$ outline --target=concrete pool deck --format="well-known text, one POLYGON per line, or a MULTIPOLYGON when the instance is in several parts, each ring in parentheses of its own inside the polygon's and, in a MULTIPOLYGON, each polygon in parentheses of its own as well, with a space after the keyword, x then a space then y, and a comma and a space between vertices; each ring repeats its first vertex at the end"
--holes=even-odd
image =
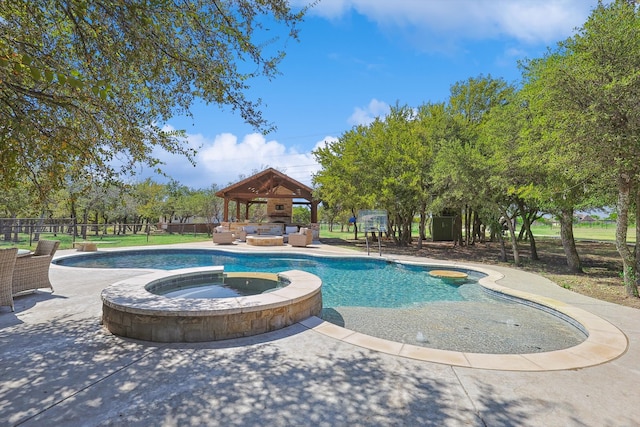
MULTIPOLYGON (((50 274, 56 293, 43 292, 16 298, 14 314, 6 306, 0 309, 0 425, 307 425, 562 426, 637 426, 640 414, 638 385, 640 381, 640 310, 609 304, 568 291, 539 276, 505 267, 488 266, 505 276, 497 284, 565 303, 602 318, 622 331, 628 339, 628 351, 611 361, 587 368, 535 372, 482 369, 429 362, 373 350, 319 332, 314 318, 272 333, 233 340, 191 344, 159 344, 120 338, 109 334, 100 324, 102 306, 99 293, 107 285, 150 270, 92 270, 52 266, 50 274)), ((308 248, 252 247, 238 244, 232 249, 306 252, 327 254, 354 253, 317 243, 308 248)), ((180 246, 225 249, 207 242, 180 246)), ((76 251, 59 251, 59 257, 76 251)), ((420 257, 421 262, 440 262, 420 257)), ((417 259, 393 256, 408 261, 417 259)))

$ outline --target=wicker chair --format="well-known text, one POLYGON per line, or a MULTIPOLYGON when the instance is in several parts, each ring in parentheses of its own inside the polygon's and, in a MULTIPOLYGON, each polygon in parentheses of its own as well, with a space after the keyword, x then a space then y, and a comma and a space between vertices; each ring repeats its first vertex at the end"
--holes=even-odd
POLYGON ((311 229, 305 228, 301 228, 299 232, 288 235, 288 242, 291 246, 298 247, 305 247, 313 242, 313 234, 311 229))
POLYGON ((215 232, 212 234, 213 238, 213 243, 216 244, 233 244, 234 240, 234 236, 232 232, 230 231, 223 231, 221 232, 215 232))
POLYGON ((12 281, 17 252, 17 248, 1 249, 0 252, 0 306, 10 306, 12 311, 14 311, 12 281))
POLYGON ((49 278, 49 267, 55 253, 59 246, 60 242, 55 240, 40 240, 34 252, 24 256, 17 257, 13 274, 13 295, 28 291, 34 291, 41 288, 50 288, 53 293, 53 288, 49 278))

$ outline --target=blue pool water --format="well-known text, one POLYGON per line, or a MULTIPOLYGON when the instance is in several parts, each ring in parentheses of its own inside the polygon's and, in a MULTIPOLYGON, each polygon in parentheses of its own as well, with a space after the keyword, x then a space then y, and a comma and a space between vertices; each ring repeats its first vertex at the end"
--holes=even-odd
POLYGON ((345 258, 314 257, 301 255, 249 254, 232 253, 212 250, 174 249, 159 249, 95 253, 59 259, 55 262, 60 265, 90 268, 152 268, 169 270, 182 268, 224 265, 225 272, 269 272, 276 273, 293 269, 303 270, 318 276, 322 279, 323 306, 327 308, 344 306, 361 307, 404 308, 416 307, 432 301, 464 301, 475 298, 488 298, 487 294, 474 290, 480 286, 475 283, 483 274, 466 270, 470 278, 468 284, 458 286, 430 276, 424 267, 388 262, 378 259, 357 257, 345 258))

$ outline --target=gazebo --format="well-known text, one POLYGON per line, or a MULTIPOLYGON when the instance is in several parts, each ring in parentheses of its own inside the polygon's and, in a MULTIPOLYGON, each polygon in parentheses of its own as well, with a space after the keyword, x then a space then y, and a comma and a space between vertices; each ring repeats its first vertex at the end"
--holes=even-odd
POLYGON ((267 203, 267 221, 277 223, 291 223, 293 205, 306 205, 310 207, 311 215, 311 223, 317 223, 317 207, 320 201, 314 200, 311 188, 272 168, 269 168, 219 191, 215 195, 224 199, 224 208, 223 217, 225 222, 229 222, 229 201, 236 202, 236 219, 241 219, 241 206, 245 207, 244 218, 248 219, 250 206, 254 204, 267 203))

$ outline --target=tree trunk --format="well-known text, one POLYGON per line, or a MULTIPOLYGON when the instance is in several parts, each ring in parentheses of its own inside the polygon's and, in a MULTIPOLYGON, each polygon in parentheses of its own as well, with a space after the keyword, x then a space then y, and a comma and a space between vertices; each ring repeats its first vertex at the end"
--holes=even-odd
POLYGON ((510 226, 509 230, 511 239, 512 247, 512 251, 514 259, 514 263, 516 266, 520 266, 521 264, 517 239, 514 226, 510 226))
MULTIPOLYGON (((503 236, 501 232, 497 232, 496 234, 495 232, 496 239, 498 240, 500 249, 500 255, 499 260, 503 262, 507 262, 506 248, 503 236)), ((493 226, 492 229, 493 231, 493 226)))
POLYGON ((75 199, 72 198, 70 202, 70 215, 72 219, 72 231, 74 238, 78 236, 77 221, 77 214, 76 210, 75 199))
POLYGON ((635 267, 636 275, 635 280, 634 287, 631 288, 631 294, 627 289, 627 294, 635 297, 639 297, 640 278, 638 272, 640 272, 640 188, 636 188, 636 230, 635 257, 635 267))
POLYGON ((465 243, 468 247, 469 246, 471 242, 471 216, 472 210, 469 206, 465 206, 465 216, 464 221, 465 237, 464 235, 465 243))
POLYGON ((35 227, 34 240, 35 241, 39 241, 40 239, 40 232, 43 227, 44 221, 44 211, 40 216, 38 220, 37 226, 35 227))
POLYGON ((507 219, 507 223, 511 240, 513 257, 514 257, 514 264, 519 267, 521 264, 517 239, 514 222, 512 218, 509 216, 505 210, 503 210, 503 216, 507 219))
POLYGON ((454 236, 454 246, 458 245, 463 246, 464 244, 463 236, 462 231, 462 220, 460 211, 460 209, 454 218, 454 232, 453 230, 454 236))
POLYGON ((529 238, 531 257, 532 260, 536 260, 536 261, 540 259, 538 254, 537 251, 537 245, 529 224, 527 227, 527 234, 529 238))
POLYGON ((477 242, 484 243, 484 237, 482 233, 482 223, 480 219, 479 215, 477 211, 474 211, 473 218, 473 235, 472 244, 476 243, 477 242))
POLYGON ((87 240, 87 234, 88 214, 88 210, 85 208, 83 211, 82 223, 80 229, 81 236, 83 240, 87 240))
POLYGON ((573 215, 574 211, 572 207, 566 209, 562 209, 559 218, 561 229, 560 235, 568 266, 572 272, 579 273, 583 272, 580 259, 576 247, 573 232, 573 215))
POLYGON ((618 180, 618 191, 617 210, 618 216, 616 222, 616 247, 623 262, 623 277, 627 295, 632 296, 637 296, 638 292, 636 281, 636 266, 634 256, 627 244, 628 213, 629 213, 631 190, 632 187, 630 177, 621 173, 618 180))
POLYGON ((16 215, 12 215, 13 220, 14 219, 12 228, 13 236, 11 240, 14 242, 18 242, 19 240, 20 225, 19 221, 15 219, 16 215))
POLYGON ((537 251, 536 243, 533 234, 531 230, 531 218, 535 216, 528 212, 523 205, 520 210, 523 214, 521 216, 523 220, 523 225, 522 227, 525 231, 525 233, 529 241, 531 256, 531 260, 539 260, 539 257, 537 251))
POLYGON ((419 233, 417 246, 417 249, 420 250, 422 249, 422 244, 423 240, 425 237, 426 213, 426 203, 422 202, 420 206, 420 210, 419 233))

